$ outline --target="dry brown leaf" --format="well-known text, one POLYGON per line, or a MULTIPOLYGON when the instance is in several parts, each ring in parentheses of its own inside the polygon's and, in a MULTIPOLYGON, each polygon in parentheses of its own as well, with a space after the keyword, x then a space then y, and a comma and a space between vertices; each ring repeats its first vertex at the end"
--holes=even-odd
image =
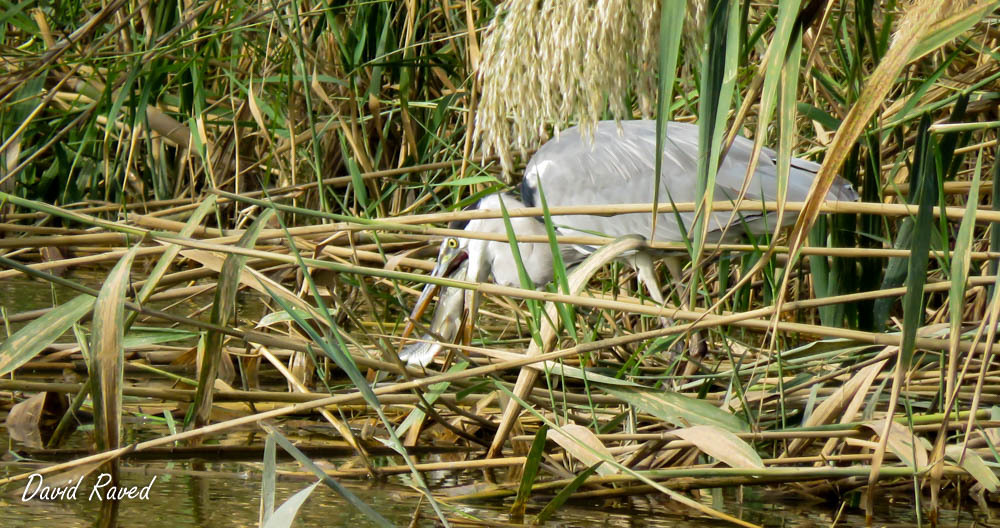
MULTIPOLYGON (((925 439, 915 436, 909 428, 893 420, 889 427, 887 448, 907 465, 916 470, 925 469, 928 463, 928 453, 930 448, 925 439)), ((878 434, 885 429, 885 419, 863 424, 878 434)))
POLYGON ((707 425, 702 425, 671 431, 676 435, 693 444, 701 451, 734 468, 763 469, 764 465, 762 460, 753 447, 731 432, 718 427, 707 425))
MULTIPOLYGON (((871 385, 888 360, 884 360, 868 366, 860 370, 848 381, 819 405, 802 426, 809 427, 833 423, 839 418, 840 423, 845 423, 853 419, 864 400, 871 385)), ((794 456, 814 440, 802 437, 791 442, 786 451, 780 458, 794 456)))
MULTIPOLYGON (((602 461, 614 460, 613 456, 604 444, 588 428, 574 424, 567 424, 558 429, 551 429, 547 432, 548 438, 564 448, 566 452, 588 467, 602 461)), ((615 467, 605 463, 595 470, 602 475, 618 474, 619 470, 615 467)))

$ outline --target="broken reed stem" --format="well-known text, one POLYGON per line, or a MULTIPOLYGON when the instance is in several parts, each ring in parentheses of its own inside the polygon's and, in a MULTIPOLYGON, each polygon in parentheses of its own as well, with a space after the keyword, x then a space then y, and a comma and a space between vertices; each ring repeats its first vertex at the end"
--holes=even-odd
MULTIPOLYGON (((733 433, 738 437, 751 443, 779 441, 796 439, 863 438, 872 436, 871 430, 861 430, 857 428, 867 422, 852 422, 832 424, 806 429, 795 429, 784 431, 769 431, 742 433, 733 433)), ((653 433, 596 434, 595 437, 603 442, 637 442, 666 441, 661 450, 697 447, 694 443, 684 440, 673 432, 653 433)), ((943 415, 938 413, 930 415, 914 416, 918 421, 913 428, 913 432, 929 432, 939 430, 943 415)), ((985 428, 1000 427, 1000 421, 987 420, 990 416, 990 410, 978 410, 976 414, 976 426, 985 428)), ((970 414, 967 410, 959 413, 952 413, 950 421, 967 419, 970 414)), ((512 436, 512 440, 529 442, 535 437, 531 435, 512 436)), ((949 423, 949 430, 965 430, 966 424, 949 423)), ((904 416, 895 416, 894 421, 905 424, 908 418, 904 416)))
MULTIPOLYGON (((795 482, 837 480, 852 477, 867 478, 871 470, 871 466, 854 466, 850 467, 812 467, 800 468, 770 467, 762 469, 740 469, 725 467, 707 467, 680 469, 636 471, 642 475, 676 491, 747 485, 774 484, 795 482)), ((657 492, 651 485, 634 485, 573 493, 572 499, 590 499, 615 496, 644 495, 657 492)), ((483 492, 449 497, 448 501, 458 502, 475 500, 500 499, 515 495, 517 491, 516 487, 496 488, 483 492)), ((639 481, 634 475, 593 476, 587 479, 586 485, 623 485, 639 481)), ((896 467, 880 468, 879 480, 914 477, 915 473, 910 467, 896 467)), ((532 485, 532 493, 555 492, 570 484, 573 479, 561 479, 532 485)), ((944 475, 956 477, 967 477, 971 475, 960 467, 948 465, 944 469, 944 475)))
MULTIPOLYGON (((311 394, 270 391, 216 390, 213 397, 214 401, 266 403, 305 403, 329 397, 328 394, 315 393, 311 394)), ((78 393, 84 384, 38 382, 0 379, 0 390, 33 392, 78 393)), ((192 401, 195 390, 147 388, 129 385, 124 385, 123 394, 130 396, 182 402, 192 401)), ((601 394, 585 395, 554 391, 550 393, 560 400, 575 404, 621 405, 625 403, 617 397, 601 394)), ((464 405, 474 404, 483 399, 489 399, 488 395, 471 393, 460 398, 454 393, 442 393, 439 397, 440 401, 464 405)), ((416 405, 422 402, 415 394, 388 394, 379 398, 381 403, 388 405, 416 405)), ((547 401, 550 392, 541 387, 536 387, 531 397, 532 400, 547 401)), ((366 404, 338 406, 339 409, 358 409, 367 408, 366 404)))
MULTIPOLYGON (((105 244, 120 247, 126 243, 125 235, 105 233, 100 235, 61 236, 0 239, 0 248, 37 248, 53 246, 72 246, 105 244)), ((909 249, 804 247, 801 254, 851 258, 906 258, 911 254, 909 249)), ((257 241, 282 240, 289 236, 328 236, 339 231, 355 232, 373 230, 369 225, 340 225, 310 226, 302 228, 291 228, 286 232, 274 229, 263 230, 257 241)), ((410 230, 426 236, 428 241, 433 242, 439 237, 455 237, 506 242, 510 239, 500 234, 452 229, 428 227, 410 230)), ((349 244, 347 237, 341 237, 322 247, 332 255, 375 263, 385 263, 386 259, 378 252, 360 249, 348 249, 339 246, 349 244)), ((33 264, 34 268, 42 270, 58 267, 116 260, 127 251, 121 249, 88 257, 95 260, 65 259, 56 263, 33 264)), ((613 242, 613 238, 593 236, 556 235, 556 241, 561 244, 591 245, 598 246, 613 242)), ((761 250, 761 246, 749 244, 706 243, 704 247, 711 252, 753 252, 761 250)), ((428 270, 433 269, 433 263, 423 259, 403 258, 398 260, 398 264, 409 268, 428 270)), ((651 242, 646 245, 652 249, 676 252, 686 252, 684 245, 678 242, 651 242)), ((986 260, 1000 258, 1000 251, 969 251, 971 260, 986 260)), ((549 237, 542 235, 515 235, 516 240, 522 242, 549 243, 549 237)), ((241 235, 232 235, 224 237, 203 239, 216 244, 234 243, 241 235)), ((165 249, 160 246, 141 249, 138 256, 147 256, 162 253, 165 249)), ((931 250, 928 254, 935 258, 951 258, 952 252, 948 250, 931 250)), ((776 255, 788 254, 788 246, 777 245, 771 247, 776 255)), ((417 241, 425 239, 401 238, 400 241, 417 241)), ((226 253, 226 248, 218 248, 219 252, 226 253)))

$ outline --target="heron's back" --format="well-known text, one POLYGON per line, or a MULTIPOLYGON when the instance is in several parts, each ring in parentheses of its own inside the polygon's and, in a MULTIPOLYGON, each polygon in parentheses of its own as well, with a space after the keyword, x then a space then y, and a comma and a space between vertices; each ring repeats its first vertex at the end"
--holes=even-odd
MULTIPOLYGON (((581 135, 579 127, 572 127, 542 146, 529 161, 522 186, 522 197, 527 205, 538 205, 543 192, 548 206, 599 205, 652 202, 655 177, 656 122, 651 120, 620 121, 603 121, 598 124, 591 141, 581 135)), ((697 202, 698 126, 693 124, 672 122, 668 124, 662 162, 659 203, 697 202)), ((647 212, 609 216, 563 215, 553 217, 553 222, 567 233, 599 233, 615 237, 629 234, 650 235, 652 217, 647 212)), ((718 171, 713 201, 737 200, 743 186, 753 144, 749 139, 737 137, 718 171)), ((725 231, 735 238, 747 231, 758 234, 773 231, 777 216, 748 213, 734 218, 730 211, 713 212, 709 228, 711 237, 717 239, 725 231)), ((747 185, 746 200, 777 201, 777 179, 776 152, 764 147, 755 172, 747 185)), ((804 201, 820 165, 794 157, 787 184, 786 201, 804 201)), ((683 232, 674 213, 659 214, 654 240, 664 242, 680 242, 693 225, 694 212, 678 213, 685 227, 683 232)), ((828 200, 854 201, 858 197, 848 182, 839 178, 827 196, 828 200)), ((796 213, 786 212, 782 223, 788 225, 795 221, 796 213)))

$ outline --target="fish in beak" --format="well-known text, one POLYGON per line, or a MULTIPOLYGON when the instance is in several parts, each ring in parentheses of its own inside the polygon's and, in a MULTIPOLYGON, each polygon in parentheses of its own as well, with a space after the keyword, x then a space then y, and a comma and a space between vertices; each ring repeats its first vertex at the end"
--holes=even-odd
MULTIPOLYGON (((418 299, 408 319, 402 335, 404 344, 415 328, 415 323, 422 317, 435 293, 440 289, 441 293, 428 332, 421 336, 421 341, 407 343, 399 352, 399 358, 411 366, 427 366, 441 350, 444 343, 452 343, 457 336, 463 319, 466 302, 464 289, 458 288, 441 288, 437 285, 427 283, 418 299)), ((459 280, 467 279, 468 253, 456 238, 449 238, 442 242, 437 264, 430 274, 434 277, 447 277, 459 280)))

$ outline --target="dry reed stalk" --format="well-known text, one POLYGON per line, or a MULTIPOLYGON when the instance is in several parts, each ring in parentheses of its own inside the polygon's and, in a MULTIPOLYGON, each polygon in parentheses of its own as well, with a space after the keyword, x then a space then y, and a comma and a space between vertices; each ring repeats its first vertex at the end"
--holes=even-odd
MULTIPOLYGON (((823 202, 816 206, 818 213, 867 214, 889 217, 915 216, 919 206, 907 204, 894 204, 863 202, 823 202)), ((632 213, 650 213, 653 209, 653 203, 636 203, 632 204, 613 204, 570 206, 553 206, 548 209, 551 216, 564 215, 586 215, 609 216, 632 213)), ((498 209, 477 209, 475 210, 396 217, 382 220, 400 224, 435 223, 457 220, 468 220, 480 218, 503 218, 504 212, 498 209)), ((773 212, 778 210, 779 202, 744 200, 737 204, 730 201, 720 201, 712 202, 712 211, 742 211, 757 213, 764 211, 773 212)), ((675 212, 694 212, 699 204, 692 202, 678 202, 673 204, 658 204, 656 211, 661 214, 671 214, 675 212)), ((507 215, 511 217, 540 217, 545 213, 541 207, 507 209, 507 215)), ((986 209, 978 209, 976 213, 976 220, 982 222, 1000 222, 1000 212, 986 209)), ((965 213, 965 207, 946 207, 943 214, 950 220, 960 221, 965 213)), ((790 202, 784 202, 784 211, 789 212, 800 212, 805 209, 807 202, 790 202)), ((938 207, 934 207, 931 212, 935 218, 939 218, 943 211, 938 207)))
MULTIPOLYGON (((506 457, 508 458, 439 462, 415 463, 414 467, 420 472, 435 471, 453 472, 470 471, 478 471, 519 466, 525 463, 526 457, 506 457)), ((410 467, 405 465, 392 465, 377 468, 378 475, 399 475, 411 472, 410 467)), ((326 471, 329 476, 358 478, 367 475, 363 469, 348 469, 326 471)), ((282 472, 283 475, 293 476, 306 474, 299 472, 282 472)))
POLYGON ((0 248, 12 248, 58 246, 74 246, 99 245, 123 247, 128 243, 127 235, 120 233, 97 233, 78 235, 18 237, 0 239, 0 248))
POLYGON ((0 232, 23 233, 29 233, 41 235, 75 235, 86 234, 85 230, 75 229, 71 229, 59 227, 52 227, 28 225, 9 223, 0 223, 0 232))
MULTIPOLYGON (((103 251, 98 254, 78 257, 67 258, 59 260, 28 265, 32 270, 43 271, 70 266, 86 266, 116 261, 128 253, 130 250, 117 250, 103 251)), ((136 251, 136 257, 140 258, 162 254, 166 250, 166 246, 141 248, 136 251)), ((0 280, 20 276, 22 272, 15 270, 8 270, 4 271, 0 271, 0 280)), ((56 242, 62 237, 54 237, 52 242, 56 242)), ((45 247, 49 244, 44 244, 36 247, 45 247)))
MULTIPOLYGON (((327 394, 313 393, 294 393, 270 391, 257 391, 227 390, 215 392, 214 400, 220 402, 230 402, 295 404, 327 398, 327 394)), ((83 389, 84 384, 72 383, 37 382, 21 380, 0 380, 0 390, 13 391, 39 392, 76 393, 83 389)), ((179 402, 191 402, 195 390, 150 388, 126 384, 123 388, 123 395, 179 402)), ((556 396, 570 403, 583 404, 591 402, 603 405, 619 405, 623 402, 616 397, 605 395, 584 395, 556 392, 556 396)), ((388 406, 411 406, 420 402, 419 398, 412 394, 383 394, 379 401, 388 406)), ((455 393, 445 393, 439 396, 439 400, 454 403, 474 404, 482 399, 488 399, 489 395, 475 394, 463 395, 460 401, 455 393)), ((366 404, 328 406, 330 410, 358 411, 367 408, 366 404)), ((548 390, 536 389, 533 399, 540 399, 549 395, 548 390)))
MULTIPOLYGON (((183 204, 191 204, 192 199, 186 198, 177 198, 165 200, 153 200, 146 202, 122 204, 95 205, 77 204, 67 204, 62 207, 86 214, 114 212, 122 210, 131 211, 138 209, 155 209, 161 207, 166 207, 183 204)), ((45 218, 48 214, 44 212, 31 212, 27 213, 16 213, 5 216, 8 221, 32 220, 37 220, 45 218)))
MULTIPOLYGON (((767 468, 763 470, 752 470, 708 467, 687 469, 642 471, 642 475, 674 490, 683 491, 698 489, 735 487, 747 485, 774 484, 815 481, 820 482, 843 479, 847 477, 868 477, 869 466, 852 467, 802 468, 767 468)), ((628 485, 640 479, 630 475, 593 476, 587 479, 587 485, 603 487, 596 490, 577 492, 572 495, 573 500, 592 500, 599 498, 646 495, 658 492, 657 488, 649 485, 628 485)), ((451 497, 455 501, 497 500, 514 495, 517 490, 512 488, 497 488, 478 493, 451 497)), ((559 479, 532 485, 532 493, 556 492, 568 486, 573 479, 559 479)), ((905 478, 914 475, 910 468, 891 467, 884 469, 883 480, 905 478)), ((948 466, 944 473, 950 477, 969 477, 968 473, 960 467, 948 466)))

